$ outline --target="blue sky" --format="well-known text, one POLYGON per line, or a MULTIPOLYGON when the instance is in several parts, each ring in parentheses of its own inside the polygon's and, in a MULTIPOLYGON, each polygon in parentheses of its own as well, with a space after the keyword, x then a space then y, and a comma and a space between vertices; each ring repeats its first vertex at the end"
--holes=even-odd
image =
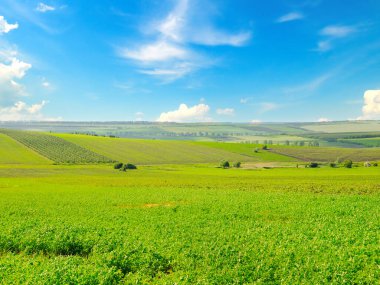
POLYGON ((128 120, 165 121, 227 121, 248 122, 271 121, 316 121, 358 119, 380 119, 380 2, 376 0, 309 0, 299 1, 196 0, 124 0, 86 1, 50 0, 0 0, 0 120, 69 120, 124 121, 128 120))

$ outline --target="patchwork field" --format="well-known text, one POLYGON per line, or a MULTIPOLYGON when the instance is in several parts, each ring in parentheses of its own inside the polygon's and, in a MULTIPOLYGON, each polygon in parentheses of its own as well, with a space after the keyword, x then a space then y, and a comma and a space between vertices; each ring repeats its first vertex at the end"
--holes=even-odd
POLYGON ((338 161, 336 160, 342 161, 348 159, 359 162, 367 161, 380 160, 380 148, 341 148, 319 147, 279 147, 273 146, 270 151, 274 153, 292 157, 299 160, 304 161, 331 162, 338 161))
POLYGON ((10 168, 0 166, 0 222, 2 229, 0 233, 0 284, 174 284, 241 284, 245 283, 274 284, 376 284, 379 279, 379 209, 380 197, 378 168, 340 169, 318 169, 226 170, 205 166, 188 165, 146 166, 126 173, 104 166, 49 166, 10 168))
POLYGON ((57 136, 88 149, 92 151, 119 161, 128 161, 141 164, 200 163, 217 163, 223 159, 233 161, 258 161, 294 161, 294 159, 284 156, 263 151, 255 154, 254 149, 258 146, 248 144, 216 143, 177 141, 144 140, 101 137, 97 137, 84 135, 57 134, 57 136))

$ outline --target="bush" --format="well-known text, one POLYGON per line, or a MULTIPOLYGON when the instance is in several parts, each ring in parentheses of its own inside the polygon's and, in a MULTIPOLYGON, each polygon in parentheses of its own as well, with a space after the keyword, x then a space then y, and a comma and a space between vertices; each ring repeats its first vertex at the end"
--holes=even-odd
POLYGON ((129 170, 137 169, 136 165, 129 163, 126 164, 126 169, 131 169, 129 170))
POLYGON ((352 160, 345 160, 343 165, 344 165, 345 168, 352 168, 353 163, 352 160))
POLYGON ((230 163, 227 161, 223 161, 225 160, 221 161, 220 166, 225 169, 230 167, 230 163))
POLYGON ((260 152, 259 151, 259 148, 255 148, 254 151, 256 153, 260 152))
POLYGON ((119 163, 121 162, 114 164, 114 169, 121 169, 123 167, 123 163, 119 163))
POLYGON ((375 167, 379 166, 378 165, 378 163, 377 162, 373 162, 372 166, 373 165, 375 167))
POLYGON ((333 168, 337 167, 337 164, 334 162, 330 162, 329 165, 332 169, 333 168))
POLYGON ((310 162, 308 166, 310 167, 308 168, 316 168, 320 165, 316 162, 310 162))
POLYGON ((232 165, 236 168, 240 168, 241 166, 241 162, 236 162, 232 165))
POLYGON ((265 145, 261 148, 264 150, 268 150, 268 146, 266 145, 265 145))

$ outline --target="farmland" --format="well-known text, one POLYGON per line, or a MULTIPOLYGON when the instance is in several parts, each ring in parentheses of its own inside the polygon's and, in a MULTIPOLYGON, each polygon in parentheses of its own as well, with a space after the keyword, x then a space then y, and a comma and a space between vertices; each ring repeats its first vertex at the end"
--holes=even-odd
POLYGON ((334 161, 337 155, 359 161, 380 159, 377 148, 363 149, 281 146, 272 146, 265 151, 260 144, 129 139, 69 134, 59 134, 2 130, 0 136, 0 219, 0 284, 339 284, 376 284, 379 280, 379 204, 380 200, 379 167, 373 167, 331 168, 326 165, 316 169, 295 167, 309 161, 334 161), (115 160, 136 163, 138 170, 116 171, 110 162, 115 160), (224 169, 217 167, 221 159, 244 162, 241 168, 224 169))
POLYGON ((339 283, 360 283, 375 284, 379 279, 379 248, 378 239, 380 198, 378 184, 378 169, 318 169, 225 170, 207 166, 188 166, 169 165, 142 167, 136 172, 123 173, 104 166, 56 166, 12 168, 0 167, 0 201, 2 230, 0 236, 0 282, 6 284, 49 284, 60 283, 83 284, 149 283, 156 284, 181 283, 185 284, 298 283, 318 284, 339 283))
POLYGON ((79 146, 57 137, 42 133, 0 129, 0 133, 5 134, 37 152, 40 154, 57 163, 87 163, 108 162, 112 162, 112 160, 104 156, 97 154, 79 146))

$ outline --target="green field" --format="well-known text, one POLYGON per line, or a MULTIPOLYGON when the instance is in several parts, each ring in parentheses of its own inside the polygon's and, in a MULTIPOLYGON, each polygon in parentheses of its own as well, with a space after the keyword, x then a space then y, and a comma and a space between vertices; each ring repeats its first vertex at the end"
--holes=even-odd
MULTIPOLYGON (((4 134, 10 137, 29 148, 37 152, 43 156, 57 163, 77 163, 81 164, 86 163, 108 163, 114 161, 107 157, 103 156, 65 140, 49 134, 34 132, 19 131, 15 130, 0 129, 0 134, 4 134)), ((12 156, 12 152, 8 154, 12 156)))
POLYGON ((271 161, 294 161, 294 159, 280 155, 262 151, 258 153, 253 152, 256 146, 247 144, 219 143, 194 142, 182 141, 172 141, 150 140, 98 137, 83 135, 57 134, 57 136, 71 142, 118 161, 131 162, 141 164, 200 163, 217 163, 223 159, 234 161, 248 161, 252 162, 271 161))
POLYGON ((30 149, 19 143, 6 135, 0 133, 0 164, 48 164, 51 162, 44 157, 41 156, 30 149))
POLYGON ((380 149, 347 149, 339 148, 270 146, 270 150, 263 150, 260 145, 251 144, 127 139, 80 135, 39 133, 3 130, 0 135, 0 284, 378 284, 380 280, 380 207, 379 167, 332 168, 325 166, 315 169, 294 167, 304 161, 327 161, 350 158, 356 161, 380 159, 380 149), (108 161, 136 162, 138 169, 125 172, 113 169, 113 165, 100 159, 89 160, 89 158, 109 157, 108 161), (224 169, 217 167, 221 159, 243 162, 242 168, 224 169))
POLYGON ((0 167, 0 222, 2 229, 0 233, 0 284, 11 284, 186 284, 376 284, 379 280, 379 207, 380 199, 378 183, 379 172, 378 168, 336 169, 225 170, 206 166, 167 166, 144 167, 125 173, 103 166, 44 166, 14 168, 0 167))
POLYGON ((311 147, 284 147, 286 146, 279 147, 273 146, 270 151, 274 153, 288 156, 298 160, 305 161, 329 162, 333 162, 337 160, 342 161, 348 159, 358 162, 373 161, 380 160, 380 148, 353 148, 311 147))

